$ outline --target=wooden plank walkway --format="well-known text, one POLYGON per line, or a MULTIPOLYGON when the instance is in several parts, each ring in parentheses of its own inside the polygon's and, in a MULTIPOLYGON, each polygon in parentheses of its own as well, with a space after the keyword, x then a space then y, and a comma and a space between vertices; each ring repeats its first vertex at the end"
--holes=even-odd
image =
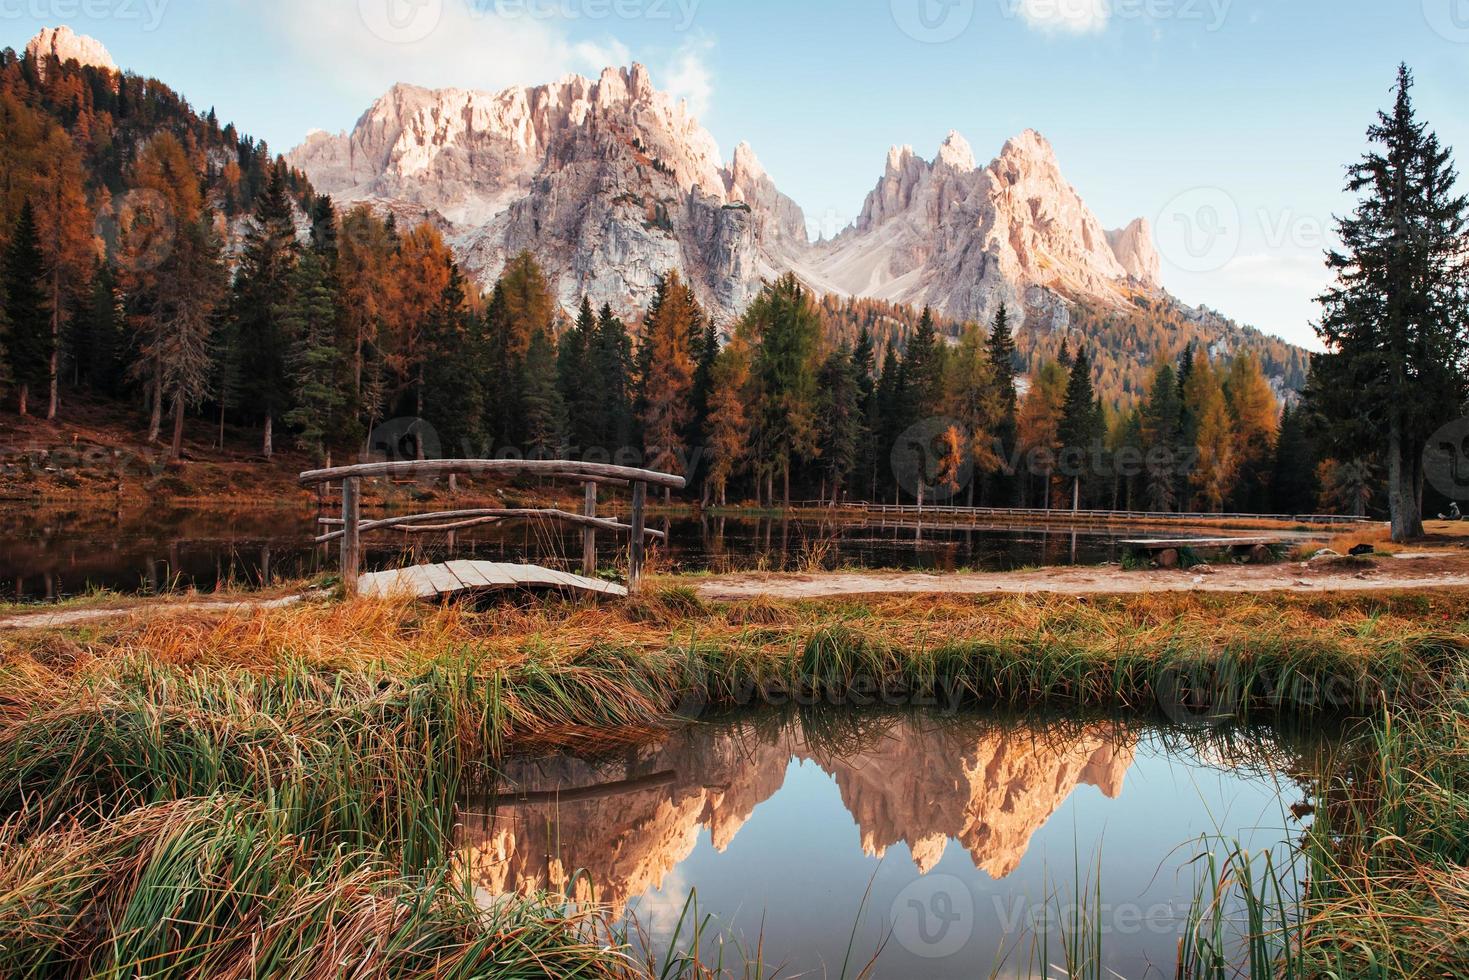
POLYGON ((470 592, 534 588, 545 588, 613 598, 626 598, 629 594, 625 586, 537 566, 474 561, 456 561, 443 564, 416 566, 363 575, 357 580, 360 595, 383 597, 404 595, 424 599, 470 592))

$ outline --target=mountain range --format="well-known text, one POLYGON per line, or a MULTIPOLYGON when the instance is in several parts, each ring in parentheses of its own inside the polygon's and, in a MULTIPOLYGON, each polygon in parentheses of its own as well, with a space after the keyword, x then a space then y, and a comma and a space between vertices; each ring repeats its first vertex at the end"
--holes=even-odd
MULTIPOLYGON (((491 92, 395 85, 366 110, 349 133, 314 132, 285 159, 341 205, 365 203, 409 226, 427 220, 442 230, 465 266, 487 287, 515 254, 529 249, 543 265, 564 309, 572 312, 584 297, 634 317, 648 306, 661 275, 677 269, 725 327, 740 315, 767 279, 792 271, 830 305, 846 302, 844 322, 830 324, 834 334, 851 334, 857 302, 868 320, 879 310, 878 341, 901 344, 915 310, 930 306, 952 336, 965 321, 989 322, 1002 302, 1023 317, 1016 344, 1031 367, 1065 343, 1093 345, 1110 394, 1123 400, 1145 391, 1151 365, 1195 342, 1217 355, 1254 352, 1279 393, 1304 384, 1306 352, 1168 295, 1160 283, 1158 256, 1146 218, 1107 230, 1065 178, 1050 142, 1031 129, 1011 139, 982 167, 964 137, 952 132, 929 160, 905 146, 890 149, 881 175, 853 223, 830 239, 811 241, 801 206, 780 190, 748 143, 740 143, 726 162, 715 139, 680 101, 657 89, 643 65, 605 69, 595 80, 574 74, 550 83, 491 92)), ((103 45, 63 27, 38 34, 26 51, 117 70, 103 45)))

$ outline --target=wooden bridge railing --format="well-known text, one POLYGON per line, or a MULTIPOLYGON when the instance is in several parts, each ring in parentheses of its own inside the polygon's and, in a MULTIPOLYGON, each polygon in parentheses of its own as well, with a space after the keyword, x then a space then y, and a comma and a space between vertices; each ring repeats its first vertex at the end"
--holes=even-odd
POLYGON ((583 527, 583 572, 589 577, 596 576, 596 537, 598 530, 629 534, 629 590, 638 591, 646 558, 646 538, 665 539, 664 533, 645 527, 648 486, 681 490, 687 485, 684 478, 666 473, 594 463, 548 460, 426 460, 361 464, 301 473, 299 483, 308 487, 340 482, 342 486, 342 518, 321 518, 322 525, 339 528, 317 538, 318 543, 341 542, 341 575, 348 594, 355 592, 361 569, 361 535, 398 528, 409 533, 454 530, 507 520, 545 518, 583 527), (407 481, 450 476, 535 476, 585 483, 585 503, 581 515, 554 508, 540 509, 491 508, 450 511, 363 522, 361 518, 361 481, 371 479, 407 481), (623 524, 597 516, 599 486, 632 487, 632 523, 623 524))

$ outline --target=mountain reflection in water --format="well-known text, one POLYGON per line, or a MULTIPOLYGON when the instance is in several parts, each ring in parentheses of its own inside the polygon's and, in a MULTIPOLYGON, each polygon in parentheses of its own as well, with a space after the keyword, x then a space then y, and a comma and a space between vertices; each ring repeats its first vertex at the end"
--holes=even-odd
POLYGON ((470 801, 461 827, 460 854, 486 904, 508 893, 556 893, 633 917, 659 947, 692 891, 706 913, 797 975, 822 974, 843 952, 861 915, 860 949, 884 949, 877 976, 965 976, 1017 941, 1019 933, 1051 896, 1072 894, 1071 873, 1100 880, 1108 900, 1140 909, 1148 926, 1112 933, 1108 967, 1123 976, 1171 975, 1171 959, 1193 891, 1190 842, 1213 833, 1237 834, 1271 848, 1285 840, 1283 809, 1301 789, 1279 774, 1303 772, 1300 755, 1259 734, 1193 736, 1109 720, 1028 722, 977 716, 890 715, 816 711, 746 715, 673 731, 663 742, 588 759, 565 756, 507 761, 495 792, 470 801), (940 962, 904 940, 899 921, 915 890, 923 902, 935 888, 972 915, 963 954, 940 962))

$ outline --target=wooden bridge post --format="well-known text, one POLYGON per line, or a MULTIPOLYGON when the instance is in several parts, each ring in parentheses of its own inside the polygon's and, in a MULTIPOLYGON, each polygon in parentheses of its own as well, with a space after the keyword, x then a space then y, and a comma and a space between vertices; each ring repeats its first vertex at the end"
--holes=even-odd
MULTIPOLYGON (((583 575, 588 578, 596 578, 597 568, 596 529, 588 525, 583 531, 583 575)), ((598 496, 598 485, 594 482, 590 481, 585 484, 585 494, 584 517, 597 518, 598 496)))
POLYGON ((356 595, 360 571, 360 505, 361 481, 358 477, 343 480, 343 536, 341 542, 341 575, 345 594, 350 597, 356 595))
POLYGON ((631 528, 629 581, 628 586, 630 593, 640 592, 645 556, 647 483, 638 480, 633 486, 631 528))

